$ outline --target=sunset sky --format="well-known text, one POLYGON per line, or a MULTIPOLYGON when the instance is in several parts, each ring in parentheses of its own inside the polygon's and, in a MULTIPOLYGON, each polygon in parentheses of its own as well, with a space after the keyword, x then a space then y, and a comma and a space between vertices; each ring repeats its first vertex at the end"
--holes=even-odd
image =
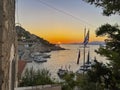
POLYGON ((109 23, 113 25, 117 23, 120 25, 120 16, 118 15, 113 15, 109 17, 105 16, 102 15, 102 10, 101 8, 97 8, 93 5, 89 5, 89 4, 81 0, 18 0, 16 4, 16 23, 20 23, 22 27, 34 34, 35 34, 51 42, 52 43, 67 43, 82 42, 83 40, 84 28, 89 29, 90 31, 90 41, 101 41, 105 38, 96 38, 95 36, 95 32, 96 28, 106 23, 109 23))

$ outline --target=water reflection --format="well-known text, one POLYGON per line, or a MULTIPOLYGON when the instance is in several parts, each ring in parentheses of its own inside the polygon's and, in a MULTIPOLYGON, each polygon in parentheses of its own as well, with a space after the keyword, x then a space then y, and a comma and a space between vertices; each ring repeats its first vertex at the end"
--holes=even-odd
MULTIPOLYGON (((50 71, 52 75, 52 77, 57 78, 58 78, 57 73, 58 69, 62 67, 64 68, 68 68, 70 65, 70 70, 73 70, 71 71, 76 72, 83 63, 83 48, 79 48, 81 49, 81 55, 79 65, 75 64, 77 63, 77 57, 78 53, 79 45, 62 45, 60 46, 69 50, 65 50, 55 51, 50 52, 51 56, 51 58, 49 58, 47 62, 43 63, 37 63, 33 61, 32 63, 28 63, 27 66, 28 68, 33 67, 35 70, 45 68, 49 70, 50 70, 50 71)), ((98 49, 100 47, 97 45, 90 45, 89 47, 91 48, 86 48, 86 60, 87 58, 88 49, 90 49, 90 59, 94 59, 94 57, 96 57, 98 61, 99 60, 101 62, 105 62, 103 63, 107 62, 105 57, 103 57, 95 53, 94 50, 98 49)))

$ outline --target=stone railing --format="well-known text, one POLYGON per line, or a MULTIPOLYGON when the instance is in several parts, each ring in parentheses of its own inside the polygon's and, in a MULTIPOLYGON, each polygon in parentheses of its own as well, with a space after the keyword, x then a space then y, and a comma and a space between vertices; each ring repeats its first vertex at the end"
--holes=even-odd
POLYGON ((16 90, 61 90, 61 85, 42 85, 38 86, 34 86, 26 87, 20 87, 14 89, 16 90))

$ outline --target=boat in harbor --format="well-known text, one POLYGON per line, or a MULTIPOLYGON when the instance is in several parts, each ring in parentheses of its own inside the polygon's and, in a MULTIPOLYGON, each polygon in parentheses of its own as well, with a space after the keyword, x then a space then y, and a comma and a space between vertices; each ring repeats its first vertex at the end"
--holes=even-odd
POLYGON ((62 67, 59 69, 58 69, 57 73, 60 78, 63 78, 66 74, 70 74, 68 75, 73 74, 73 71, 70 70, 70 64, 67 69, 66 65, 64 70, 62 67))
POLYGON ((35 52, 31 53, 31 57, 34 59, 32 60, 38 63, 40 63, 47 62, 47 58, 50 58, 51 55, 46 53, 35 52))
POLYGON ((31 57, 33 58, 37 56, 40 56, 44 58, 50 58, 51 55, 47 53, 33 52, 35 53, 31 53, 31 57))
POLYGON ((57 73, 60 78, 63 78, 65 75, 70 74, 68 75, 73 74, 73 71, 71 71, 63 69, 59 69, 57 73))
POLYGON ((38 63, 47 62, 47 60, 45 59, 35 59, 37 60, 33 60, 38 63))
POLYGON ((84 65, 80 66, 79 71, 78 69, 76 73, 80 74, 81 73, 85 72, 89 70, 91 70, 92 62, 91 63, 89 55, 88 53, 88 58, 86 63, 84 65))
POLYGON ((52 56, 48 54, 42 54, 42 57, 45 58, 50 58, 52 56))
POLYGON ((66 73, 67 75, 68 70, 60 69, 59 69, 57 73, 59 77, 63 77, 66 73))
POLYGON ((45 62, 46 62, 48 61, 44 58, 40 56, 36 56, 35 58, 34 56, 34 61, 38 63, 45 62))
MULTIPOLYGON (((89 29, 86 35, 86 28, 84 32, 84 37, 83 48, 84 52, 83 50, 83 64, 84 65, 80 66, 79 71, 78 69, 76 73, 82 73, 83 71, 83 73, 91 69, 92 62, 90 60, 90 48, 88 47, 87 46, 87 45, 89 41, 89 29), (85 54, 86 51, 86 47, 88 48, 87 51, 88 49, 87 62, 85 57, 86 55, 85 56, 86 52, 85 54)), ((79 51, 77 60, 77 64, 79 64, 80 54, 80 48, 79 51)))

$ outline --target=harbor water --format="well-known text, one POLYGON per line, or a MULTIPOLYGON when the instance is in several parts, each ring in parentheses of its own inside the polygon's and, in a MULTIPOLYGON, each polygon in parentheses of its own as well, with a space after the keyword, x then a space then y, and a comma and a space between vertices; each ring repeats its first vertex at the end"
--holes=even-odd
MULTIPOLYGON (((27 63, 27 66, 25 67, 29 68, 33 67, 34 70, 41 69, 45 68, 46 69, 50 71, 52 79, 53 78, 58 79, 58 77, 57 73, 58 69, 62 68, 64 69, 68 69, 74 72, 75 72, 79 69, 82 64, 83 66, 83 49, 82 47, 80 48, 80 45, 76 44, 61 44, 63 45, 59 45, 62 47, 66 49, 66 50, 53 51, 48 54, 51 54, 51 57, 47 59, 47 62, 41 63, 37 63, 33 61, 32 63, 27 63), (79 49, 80 49, 80 59, 79 64, 77 64, 77 60, 79 49)), ((96 55, 95 49, 96 51, 99 47, 99 45, 88 45, 88 49, 87 47, 85 51, 86 55, 85 53, 86 57, 86 61, 87 59, 88 50, 90 50, 90 60, 94 60, 95 56, 96 58, 99 62, 107 63, 105 62, 107 62, 106 58, 97 54, 96 55)))

